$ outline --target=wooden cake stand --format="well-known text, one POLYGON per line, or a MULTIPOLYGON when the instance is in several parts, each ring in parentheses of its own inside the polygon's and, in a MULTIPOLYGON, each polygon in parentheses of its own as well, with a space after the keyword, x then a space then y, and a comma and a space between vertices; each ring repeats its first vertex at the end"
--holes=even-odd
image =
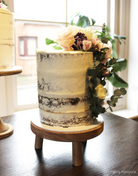
POLYGON ((101 134, 103 130, 103 128, 104 122, 102 117, 100 115, 98 118, 92 125, 80 127, 72 127, 66 128, 58 127, 54 127, 42 124, 40 121, 40 118, 38 114, 31 122, 31 128, 32 132, 36 135, 35 142, 35 149, 42 149, 43 139, 47 139, 57 141, 72 142, 72 161, 74 166, 78 166, 82 165, 82 146, 83 142, 85 142, 89 139, 91 139, 101 134))
MULTIPOLYGON (((0 139, 6 138, 6 137, 10 136, 13 132, 13 127, 9 124, 4 123, 1 118, 0 116, 0 139)), ((6 70, 0 70, 0 76, 8 76, 18 74, 22 72, 22 68, 19 66, 14 66, 13 68, 6 70)))

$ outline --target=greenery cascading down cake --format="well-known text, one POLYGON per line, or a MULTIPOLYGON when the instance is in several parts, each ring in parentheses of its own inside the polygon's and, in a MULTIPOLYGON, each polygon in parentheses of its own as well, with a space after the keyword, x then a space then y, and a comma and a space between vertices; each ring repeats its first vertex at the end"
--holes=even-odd
MULTIPOLYGON (((104 103, 104 100, 106 97, 105 78, 112 76, 107 66, 108 61, 110 61, 110 66, 117 62, 115 58, 111 58, 111 49, 112 45, 109 41, 105 44, 99 39, 94 31, 88 28, 83 29, 79 27, 74 26, 70 26, 59 33, 57 37, 56 42, 52 40, 46 39, 47 44, 53 43, 58 43, 64 50, 50 52, 46 51, 37 50, 37 64, 38 86, 38 91, 39 109, 41 118, 41 122, 47 125, 64 127, 81 126, 91 125, 99 113, 103 113, 107 110, 103 107, 104 103)), ((121 94, 116 95, 116 92, 113 96, 111 101, 108 101, 109 107, 110 107, 117 102, 118 98, 126 93, 124 88, 122 88, 117 90, 117 92, 121 92, 121 94)), ((59 49, 56 45, 55 47, 59 49)))
POLYGON ((2 3, 0 3, 0 70, 7 69, 9 69, 13 67, 14 63, 14 37, 13 28, 14 30, 13 21, 13 15, 7 8, 7 6, 2 3))

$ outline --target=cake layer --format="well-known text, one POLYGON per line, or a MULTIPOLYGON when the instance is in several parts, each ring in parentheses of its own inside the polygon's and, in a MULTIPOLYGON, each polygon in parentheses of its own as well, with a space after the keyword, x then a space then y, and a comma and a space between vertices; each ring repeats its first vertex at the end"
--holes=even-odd
MULTIPOLYGON (((1 25, 0 28, 1 28, 0 31, 0 40, 4 40, 7 42, 13 40, 13 25, 1 25)), ((1 42, 2 42, 3 41, 1 41, 1 42)))
POLYGON ((9 41, 8 43, 5 41, 0 40, 0 69, 4 69, 13 67, 14 63, 13 58, 14 60, 14 46, 13 42, 9 41))
POLYGON ((59 93, 59 97, 62 92, 62 95, 69 98, 68 95, 72 95, 80 92, 83 95, 81 96, 89 95, 88 90, 88 86, 86 78, 86 70, 85 72, 80 70, 76 70, 73 72, 72 70, 66 71, 61 71, 60 73, 54 72, 54 71, 50 73, 49 71, 45 70, 45 72, 38 71, 38 90, 39 94, 49 96, 55 95, 56 93, 57 97, 59 93))
POLYGON ((0 69, 9 69, 13 67, 14 65, 14 41, 13 43, 14 37, 13 39, 14 35, 14 31, 13 33, 14 28, 13 23, 13 14, 5 7, 7 6, 2 6, 5 8, 0 8, 0 69))
POLYGON ((86 111, 87 110, 88 110, 90 104, 89 99, 90 101, 90 97, 85 97, 87 96, 83 97, 82 96, 75 98, 53 98, 45 97, 40 95, 38 96, 39 104, 39 108, 44 110, 45 111, 53 112, 64 113, 74 113, 74 112, 76 113, 81 111, 82 112, 86 111))
POLYGON ((47 125, 53 126, 57 126, 66 128, 72 126, 76 126, 91 125, 93 123, 93 119, 91 117, 91 112, 89 111, 73 113, 52 113, 39 109, 40 112, 41 122, 47 125))
POLYGON ((89 66, 90 66, 89 61, 93 62, 93 57, 92 53, 88 52, 60 52, 54 53, 50 52, 46 53, 46 51, 37 51, 37 63, 38 83, 38 91, 40 95, 53 97, 53 95, 57 95, 59 99, 62 93, 62 97, 67 98, 69 98, 77 93, 82 94, 83 97, 88 94, 87 92, 88 86, 86 78, 86 73, 89 66))
POLYGON ((78 51, 74 52, 68 51, 61 51, 56 53, 52 52, 41 51, 37 50, 37 69, 43 72, 44 71, 50 71, 48 70, 59 73, 65 71, 69 71, 69 70, 73 72, 77 69, 86 71, 88 67, 90 67, 89 61, 93 62, 93 54, 90 52, 84 52, 78 51), (52 67, 52 71, 51 69, 52 67))

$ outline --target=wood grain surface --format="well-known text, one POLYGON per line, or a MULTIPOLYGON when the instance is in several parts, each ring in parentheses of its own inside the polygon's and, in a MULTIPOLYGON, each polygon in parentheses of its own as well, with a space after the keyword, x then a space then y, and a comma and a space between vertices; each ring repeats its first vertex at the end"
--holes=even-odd
MULTIPOLYGON (((8 124, 5 124, 2 120, 0 116, 0 139, 6 138, 7 137, 13 134, 13 129, 12 125, 8 124)), ((18 66, 14 66, 10 69, 8 69, 0 70, 0 76, 8 76, 18 74, 22 72, 22 67, 18 66)))
MULTIPOLYGON (((102 118, 101 120, 102 116, 100 119, 99 124, 97 121, 97 124, 93 126, 91 126, 91 129, 86 129, 82 131, 57 131, 50 130, 41 126, 40 120, 40 116, 36 114, 34 118, 36 118, 31 121, 31 129, 33 132, 35 134, 41 138, 43 138, 56 141, 73 142, 78 142, 76 141, 82 142, 92 138, 96 137, 102 133, 103 131, 104 122, 102 118)), ((62 129, 64 129, 63 127, 62 129)), ((46 128, 46 125, 45 126, 46 128)))
POLYGON ((130 119, 126 119, 118 116, 107 113, 103 114, 104 122, 104 131, 98 137, 88 140, 86 145, 84 142, 83 155, 83 165, 75 168, 72 164, 72 142, 61 142, 53 141, 45 139, 43 142, 43 149, 34 149, 35 136, 30 127, 30 123, 31 119, 35 116, 35 110, 27 110, 19 113, 15 115, 4 118, 2 118, 5 123, 10 123, 14 128, 14 133, 10 137, 0 140, 0 176, 109 176, 116 176, 121 175, 125 176, 130 175, 138 176, 138 122, 130 119))
POLYGON ((0 70, 0 76, 8 76, 18 74, 22 72, 22 67, 18 66, 15 66, 10 69, 6 69, 8 70, 4 69, 6 70, 0 70))

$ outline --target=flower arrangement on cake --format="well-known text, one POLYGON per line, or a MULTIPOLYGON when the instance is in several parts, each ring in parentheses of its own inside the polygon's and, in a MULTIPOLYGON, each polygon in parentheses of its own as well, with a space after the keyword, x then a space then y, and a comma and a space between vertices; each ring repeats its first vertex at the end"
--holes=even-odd
POLYGON ((96 32, 89 28, 88 27, 84 28, 76 26, 71 25, 60 32, 58 33, 57 38, 53 40, 46 38, 46 43, 47 45, 51 44, 55 44, 53 47, 56 49, 62 49, 66 51, 74 51, 93 52, 93 62, 94 63, 90 62, 90 68, 88 68, 87 73, 87 78, 89 81, 89 87, 91 91, 90 109, 92 113, 92 117, 95 118, 101 113, 104 113, 109 108, 112 112, 112 107, 115 107, 117 102, 118 102, 118 99, 123 98, 121 97, 127 93, 126 89, 124 89, 128 87, 127 81, 126 83, 122 78, 118 76, 117 72, 125 70, 127 66, 127 60, 122 58, 120 59, 113 57, 112 56, 112 44, 114 41, 109 34, 108 29, 104 24, 101 32, 98 31, 96 32), (111 82, 113 86, 117 88, 114 92, 114 93, 108 101, 107 99, 108 108, 105 108, 104 106, 107 92, 106 85, 107 81, 111 82))

